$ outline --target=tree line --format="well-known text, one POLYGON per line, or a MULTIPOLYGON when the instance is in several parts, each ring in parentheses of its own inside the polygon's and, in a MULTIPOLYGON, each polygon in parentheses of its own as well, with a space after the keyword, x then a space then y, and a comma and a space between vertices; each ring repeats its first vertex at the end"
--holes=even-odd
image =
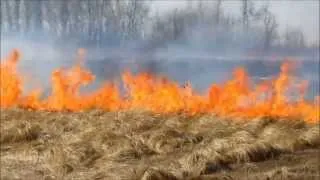
POLYGON ((200 36, 200 44, 202 43, 201 38, 211 42, 217 45, 221 48, 225 48, 243 45, 244 41, 248 46, 248 48, 257 48, 266 51, 273 47, 302 48, 306 46, 304 35, 300 29, 288 27, 286 32, 281 34, 279 33, 277 20, 267 4, 259 8, 256 8, 253 0, 241 0, 241 13, 240 17, 230 14, 225 13, 222 6, 223 0, 212 1, 209 6, 203 0, 193 1, 188 1, 185 8, 175 9, 165 13, 156 12, 152 14, 150 4, 151 0, 70 0, 1 0, 1 33, 5 35, 16 34, 24 36, 29 35, 36 35, 40 33, 53 36, 57 39, 64 40, 67 38, 76 40, 79 43, 102 47, 107 44, 120 45, 128 41, 147 41, 149 47, 165 46, 168 42, 183 43, 188 40, 195 42, 189 38, 200 36))

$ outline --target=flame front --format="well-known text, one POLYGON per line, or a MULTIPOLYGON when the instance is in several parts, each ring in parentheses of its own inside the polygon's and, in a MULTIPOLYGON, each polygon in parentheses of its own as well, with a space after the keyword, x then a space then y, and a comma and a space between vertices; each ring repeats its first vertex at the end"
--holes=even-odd
POLYGON ((23 78, 17 71, 17 66, 20 56, 20 52, 14 49, 7 58, 1 61, 1 82, 0 86, 1 92, 1 108, 21 107, 26 109, 56 111, 79 111, 96 108, 108 111, 112 111, 132 109, 145 109, 157 113, 184 113, 192 116, 193 115, 204 113, 212 113, 222 116, 235 116, 248 119, 256 117, 269 116, 283 118, 289 117, 302 119, 311 123, 317 123, 319 120, 319 97, 313 102, 307 102, 304 98, 305 93, 308 85, 307 81, 301 81, 297 86, 293 86, 295 78, 291 75, 293 64, 286 60, 282 65, 280 74, 277 78, 267 81, 260 82, 260 84, 253 84, 244 68, 238 68, 233 72, 234 77, 230 80, 221 85, 213 84, 210 87, 207 94, 201 95, 194 92, 190 83, 182 87, 177 83, 164 77, 157 76, 147 73, 140 73, 135 75, 128 71, 122 73, 122 81, 126 90, 125 96, 121 96, 120 91, 114 83, 106 82, 99 88, 90 93, 81 93, 80 88, 89 84, 94 81, 95 77, 91 72, 83 67, 82 63, 84 54, 83 50, 79 51, 77 63, 69 69, 57 69, 53 72, 51 77, 52 87, 52 93, 46 98, 41 98, 41 90, 35 90, 25 95, 23 93, 23 78), (297 101, 290 100, 287 96, 288 91, 293 91, 299 93, 297 101))

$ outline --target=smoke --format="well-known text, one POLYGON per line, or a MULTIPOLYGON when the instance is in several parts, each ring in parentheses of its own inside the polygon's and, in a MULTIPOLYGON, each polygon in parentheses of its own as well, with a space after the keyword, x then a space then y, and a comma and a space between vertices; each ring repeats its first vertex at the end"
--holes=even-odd
MULTIPOLYGON (((77 51, 80 47, 86 49, 84 66, 94 73, 96 77, 94 83, 89 86, 86 90, 91 90, 97 88, 103 81, 120 81, 121 76, 121 72, 128 69, 135 72, 149 69, 143 53, 139 49, 142 45, 142 43, 137 41, 128 41, 121 45, 118 43, 120 39, 104 43, 103 48, 98 48, 91 44, 80 43, 75 39, 71 38, 61 41, 55 36, 37 31, 37 32, 25 34, 21 33, 7 34, 3 35, 1 39, 1 59, 5 58, 13 49, 17 49, 21 52, 22 56, 18 66, 19 71, 25 76, 24 86, 26 91, 40 87, 46 94, 50 92, 51 74, 56 68, 65 68, 70 67, 74 64, 77 57, 77 51)), ((115 37, 110 34, 111 39, 115 37)))
MULTIPOLYGON (((16 34, 15 36, 2 36, 1 41, 1 59, 5 58, 13 49, 17 49, 21 52, 22 56, 18 66, 19 71, 25 76, 24 82, 25 81, 24 85, 27 91, 34 88, 38 88, 40 86, 46 89, 49 88, 50 80, 50 75, 54 68, 66 66, 68 62, 66 61, 71 55, 65 52, 60 48, 54 45, 54 40, 44 36, 41 39, 31 35, 27 36, 20 36, 16 34)), ((41 36, 41 34, 38 35, 41 36)))
POLYGON ((298 66, 294 75, 301 79, 309 81, 309 90, 307 93, 309 99, 316 95, 320 94, 319 89, 319 54, 316 53, 317 49, 308 48, 304 49, 295 49, 295 51, 290 51, 286 48, 282 48, 275 46, 265 50, 264 41, 264 31, 258 27, 250 29, 244 32, 241 26, 231 29, 227 26, 221 25, 218 27, 214 28, 204 24, 197 24, 188 28, 177 37, 168 40, 160 46, 148 50, 152 52, 153 63, 158 73, 165 74, 181 83, 188 81, 192 82, 193 87, 198 91, 202 92, 206 90, 211 83, 222 83, 228 79, 232 78, 232 71, 237 67, 244 67, 248 72, 254 82, 264 79, 273 78, 279 74, 281 62, 288 57, 291 60, 295 61, 298 66))
MULTIPOLYGON (((134 72, 143 71, 147 71, 157 74, 165 75, 182 84, 188 81, 191 82, 194 89, 200 92, 205 92, 211 83, 222 83, 228 79, 232 78, 232 70, 238 67, 245 67, 254 80, 276 76, 279 72, 281 61, 287 54, 278 52, 276 56, 271 56, 267 53, 261 54, 254 54, 259 48, 261 40, 258 31, 247 33, 234 33, 225 27, 217 28, 214 33, 208 26, 198 24, 192 28, 173 39, 163 41, 159 44, 160 41, 127 41, 122 44, 115 43, 121 40, 105 42, 102 47, 98 47, 88 44, 80 44, 72 39, 66 39, 59 41, 52 36, 43 34, 39 32, 22 36, 23 35, 2 36, 1 41, 1 58, 5 57, 12 49, 17 48, 22 51, 22 59, 19 64, 19 69, 24 73, 34 78, 27 85, 31 88, 37 86, 43 87, 46 92, 50 90, 50 79, 51 73, 55 68, 71 66, 74 62, 78 48, 85 48, 87 51, 85 59, 85 64, 96 76, 96 81, 87 89, 94 89, 105 80, 114 81, 120 81, 121 72, 128 69, 134 72), (238 34, 235 38, 234 34, 238 34)), ((306 61, 309 57, 303 56, 298 59, 302 60, 298 69, 297 75, 302 78, 310 81, 310 88, 308 95, 311 97, 319 93, 319 59, 315 59, 310 61, 306 61)))

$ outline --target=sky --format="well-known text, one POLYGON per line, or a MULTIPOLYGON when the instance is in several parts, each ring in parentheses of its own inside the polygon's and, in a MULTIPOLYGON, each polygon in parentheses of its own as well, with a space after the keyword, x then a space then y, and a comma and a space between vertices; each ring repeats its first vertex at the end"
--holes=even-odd
MULTIPOLYGON (((267 3, 269 3, 270 7, 270 11, 276 15, 278 21, 280 33, 285 31, 286 27, 298 27, 304 32, 306 40, 309 44, 312 43, 319 42, 319 7, 320 5, 319 0, 255 0, 254 4, 258 7, 267 3)), ((153 0, 152 5, 153 12, 158 11, 159 13, 168 11, 177 8, 182 8, 186 6, 188 0, 153 0)), ((236 14, 240 14, 241 1, 237 0, 223 0, 222 5, 224 9, 225 13, 236 14)), ((215 3, 215 0, 203 0, 205 4, 215 3)), ((198 0, 193 0, 193 6, 197 6, 198 0)))

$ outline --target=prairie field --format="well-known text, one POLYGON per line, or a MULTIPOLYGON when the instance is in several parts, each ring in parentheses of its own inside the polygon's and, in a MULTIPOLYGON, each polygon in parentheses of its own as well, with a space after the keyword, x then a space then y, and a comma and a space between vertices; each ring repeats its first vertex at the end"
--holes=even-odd
POLYGON ((252 119, 243 119, 235 117, 219 117, 212 114, 200 114, 192 117, 177 113, 168 115, 135 110, 109 112, 98 110, 93 110, 81 112, 57 112, 31 111, 13 108, 1 111, 1 179, 5 180, 22 179, 27 180, 48 179, 131 179, 155 180, 166 179, 174 180, 191 179, 298 179, 319 179, 320 160, 319 151, 320 143, 319 124, 310 124, 298 119, 292 119, 263 117, 252 119))
POLYGON ((106 0, 66 1, 47 0, 1 0, 0 7, 1 36, 0 45, 0 180, 228 180, 320 180, 320 69, 319 12, 320 2, 315 0, 308 2, 287 0, 279 1, 227 0, 206 1, 106 0))

